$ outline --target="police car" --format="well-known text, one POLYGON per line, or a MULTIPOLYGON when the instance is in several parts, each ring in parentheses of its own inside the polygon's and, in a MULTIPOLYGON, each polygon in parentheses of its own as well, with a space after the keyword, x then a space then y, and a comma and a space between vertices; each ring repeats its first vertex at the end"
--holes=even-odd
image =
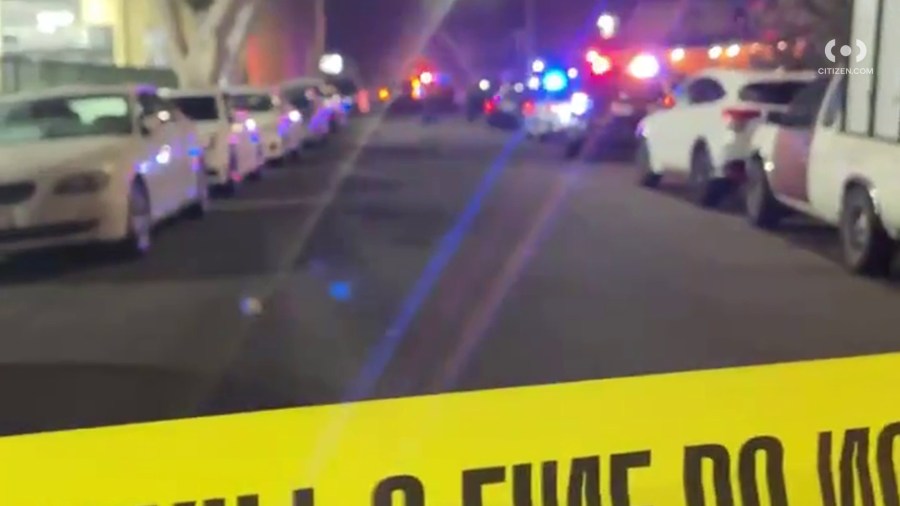
POLYGON ((580 155, 592 156, 602 147, 632 147, 636 144, 635 132, 640 121, 648 114, 665 107, 665 103, 677 78, 666 73, 658 58, 653 53, 638 53, 624 64, 613 62, 611 58, 592 50, 586 58, 590 64, 590 75, 582 85, 583 92, 587 97, 590 106, 581 114, 574 116, 566 131, 566 157, 573 158, 580 155))
POLYGON ((559 68, 552 68, 530 78, 529 87, 538 88, 537 98, 533 103, 527 104, 523 111, 523 128, 528 136, 542 140, 563 134, 571 127, 578 117, 586 112, 590 103, 586 94, 577 90, 578 71, 574 67, 567 70, 559 68))

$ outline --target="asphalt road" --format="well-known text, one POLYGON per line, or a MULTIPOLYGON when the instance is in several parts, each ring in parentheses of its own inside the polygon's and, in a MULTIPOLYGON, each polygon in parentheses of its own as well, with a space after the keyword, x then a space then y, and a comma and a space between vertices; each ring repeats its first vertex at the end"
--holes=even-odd
POLYGON ((81 251, 38 255, 0 266, 0 432, 13 433, 353 400, 845 356, 900 350, 897 282, 882 283, 850 277, 838 266, 835 235, 823 227, 800 222, 774 234, 752 230, 733 207, 715 213, 694 208, 671 186, 658 192, 636 188, 630 168, 624 163, 581 164, 561 161, 560 148, 525 141, 514 135, 455 120, 424 127, 414 120, 360 120, 326 147, 307 153, 302 161, 271 170, 263 181, 245 186, 235 198, 218 201, 207 220, 175 223, 160 229, 152 255, 136 263, 114 264, 81 251))

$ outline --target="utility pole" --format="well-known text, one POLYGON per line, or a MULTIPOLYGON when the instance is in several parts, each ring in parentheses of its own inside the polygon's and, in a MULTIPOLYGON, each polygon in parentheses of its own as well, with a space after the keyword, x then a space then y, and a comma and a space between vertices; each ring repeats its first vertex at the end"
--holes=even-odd
POLYGON ((326 40, 327 20, 326 15, 325 0, 312 0, 314 3, 314 34, 313 47, 311 53, 311 60, 308 64, 310 68, 308 70, 310 75, 314 75, 318 73, 319 62, 326 50, 326 40))
POLYGON ((531 61, 535 58, 536 48, 536 0, 523 0, 524 4, 524 50, 526 73, 530 72, 531 61))

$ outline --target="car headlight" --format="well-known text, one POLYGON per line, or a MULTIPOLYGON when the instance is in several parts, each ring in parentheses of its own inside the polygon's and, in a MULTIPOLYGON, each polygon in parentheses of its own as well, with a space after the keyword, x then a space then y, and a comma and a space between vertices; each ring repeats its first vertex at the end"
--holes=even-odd
POLYGON ((67 175, 58 181, 54 188, 54 193, 58 195, 69 195, 95 193, 104 189, 109 183, 110 178, 108 174, 100 171, 93 171, 67 175))

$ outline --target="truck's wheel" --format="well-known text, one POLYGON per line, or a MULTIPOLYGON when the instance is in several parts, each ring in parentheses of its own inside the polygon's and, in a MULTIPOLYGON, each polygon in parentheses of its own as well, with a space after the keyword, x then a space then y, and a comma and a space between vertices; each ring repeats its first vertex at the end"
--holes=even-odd
POLYGON ((786 214, 786 210, 782 204, 778 202, 771 190, 762 160, 758 156, 754 156, 747 163, 747 177, 744 189, 745 212, 750 223, 757 227, 769 229, 776 227, 781 218, 786 214))
POLYGON ((703 146, 698 146, 693 153, 691 161, 689 186, 692 200, 699 206, 710 208, 719 204, 728 190, 728 181, 715 177, 715 170, 707 148, 703 146))
POLYGON ((868 190, 861 186, 856 185, 849 187, 844 196, 839 223, 839 229, 846 267, 854 273, 881 277, 889 275, 896 244, 886 232, 868 190))
POLYGON ((635 156, 635 164, 638 171, 638 184, 643 187, 654 188, 658 187, 661 180, 662 176, 653 171, 650 159, 650 152, 645 140, 641 140, 637 149, 635 156))

